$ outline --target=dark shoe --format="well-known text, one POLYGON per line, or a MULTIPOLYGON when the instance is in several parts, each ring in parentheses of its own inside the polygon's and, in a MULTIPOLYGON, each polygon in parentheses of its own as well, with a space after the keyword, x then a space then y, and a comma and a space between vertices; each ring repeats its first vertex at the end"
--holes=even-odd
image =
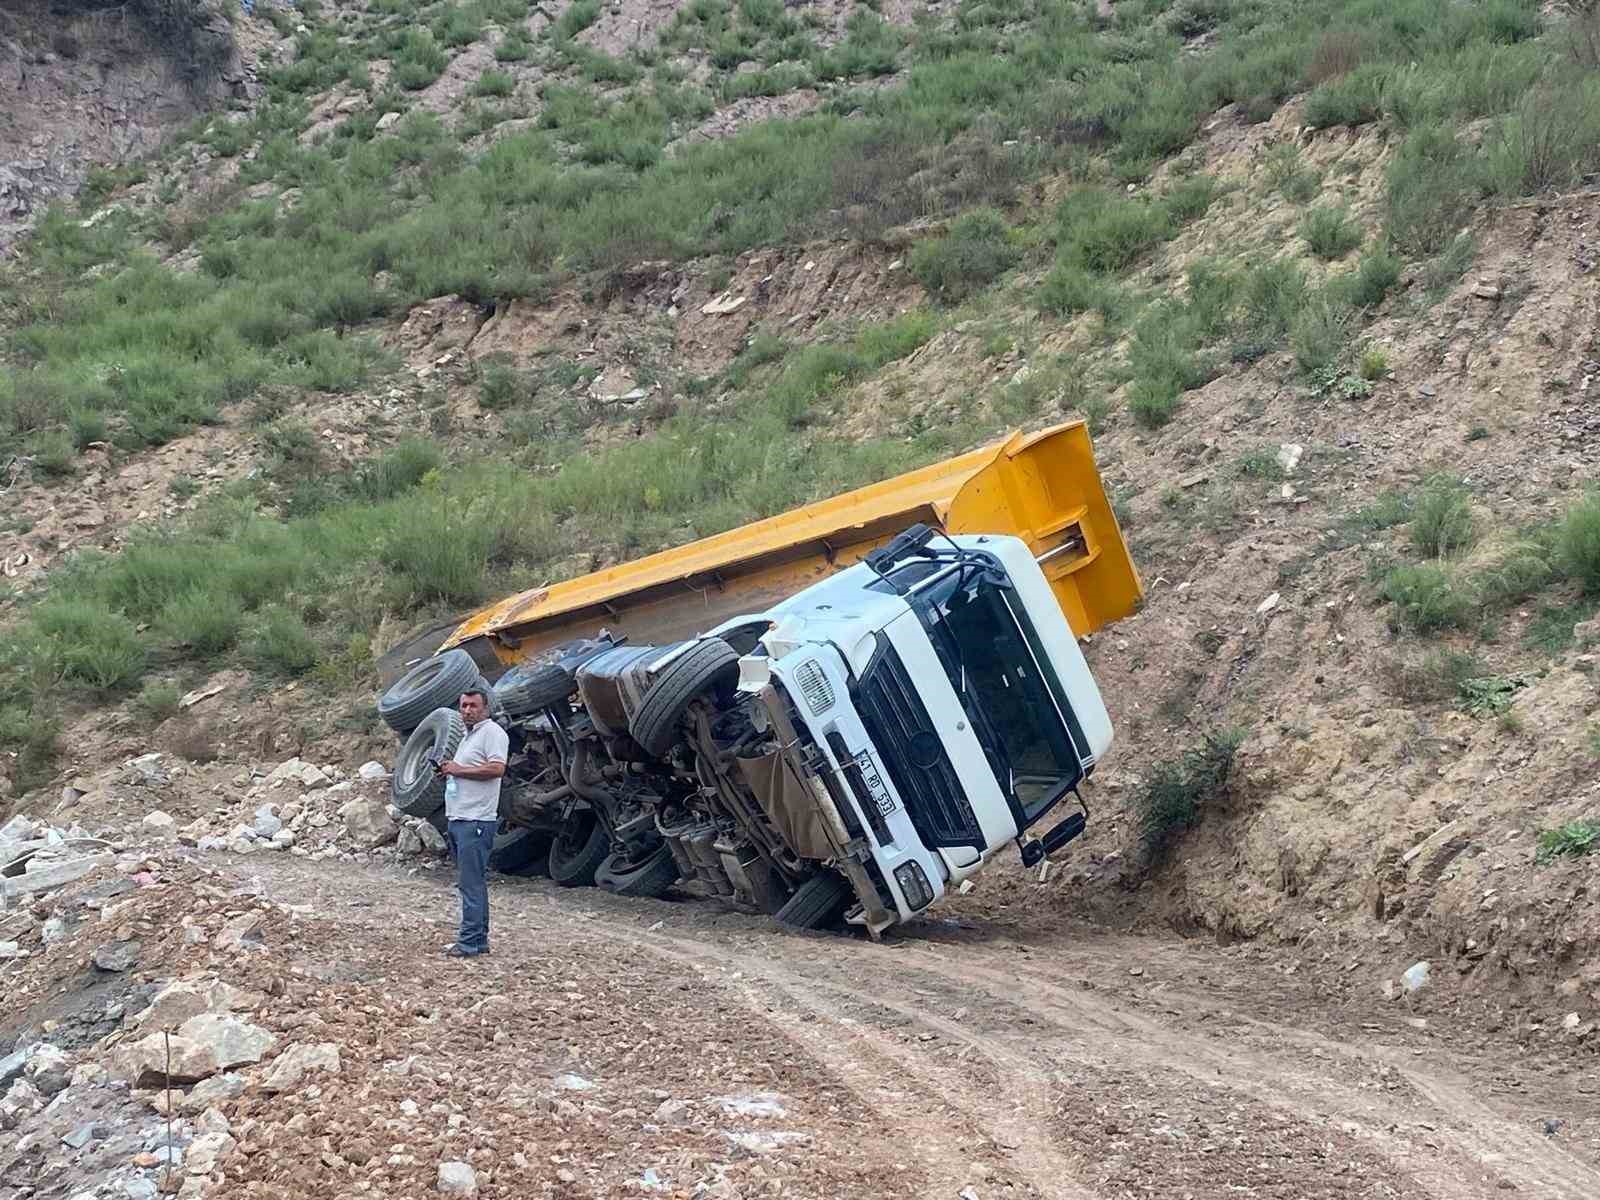
POLYGON ((472 950, 464 948, 458 944, 453 944, 444 951, 446 956, 456 958, 467 958, 483 956, 487 954, 488 950, 472 950))

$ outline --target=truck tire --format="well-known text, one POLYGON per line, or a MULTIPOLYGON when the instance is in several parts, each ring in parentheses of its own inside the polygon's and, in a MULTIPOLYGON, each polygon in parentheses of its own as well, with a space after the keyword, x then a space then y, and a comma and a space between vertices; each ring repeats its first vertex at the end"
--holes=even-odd
POLYGON ((523 828, 515 828, 497 834, 492 847, 489 860, 490 869, 504 874, 523 875, 542 873, 547 867, 550 843, 549 835, 541 831, 523 828))
POLYGON ((446 779, 434 773, 427 759, 446 760, 453 756, 465 735, 465 724, 459 713, 449 708, 437 708, 419 723, 402 748, 395 762, 391 780, 391 795, 394 806, 410 816, 429 818, 443 809, 446 779))
POLYGON ((814 930, 833 924, 842 916, 854 894, 853 886, 841 876, 830 871, 823 871, 802 883, 775 915, 777 922, 789 928, 801 930, 814 930))
POLYGON ((698 643, 667 666, 647 690, 629 727, 635 740, 647 753, 657 758, 664 756, 677 737, 677 724, 691 702, 709 690, 730 687, 737 678, 739 657, 728 644, 716 638, 709 638, 698 643))
POLYGON ((529 667, 516 667, 500 678, 494 686, 494 698, 508 716, 522 716, 538 712, 566 701, 576 690, 575 675, 559 664, 547 663, 529 667))
POLYGON ((441 707, 455 707, 463 690, 481 685, 481 677, 476 663, 465 650, 454 649, 420 663, 384 692, 377 704, 379 715, 389 727, 403 736, 409 736, 429 714, 441 707))
POLYGON ((612 852, 596 872, 595 882, 597 886, 621 896, 659 898, 680 878, 678 868, 669 846, 661 845, 636 864, 623 854, 612 852))
POLYGON ((551 841, 548 856, 549 875, 559 886, 570 887, 590 886, 595 882, 596 872, 610 855, 610 843, 608 831, 592 811, 582 810, 573 813, 551 841))

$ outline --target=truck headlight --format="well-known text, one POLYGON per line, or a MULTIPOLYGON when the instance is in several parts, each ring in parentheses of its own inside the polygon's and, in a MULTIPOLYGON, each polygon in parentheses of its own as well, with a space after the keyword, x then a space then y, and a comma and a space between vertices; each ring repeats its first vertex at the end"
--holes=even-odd
POLYGON ((920 910, 932 902, 934 895, 928 880, 920 864, 914 861, 902 864, 894 870, 894 874, 910 909, 920 910))

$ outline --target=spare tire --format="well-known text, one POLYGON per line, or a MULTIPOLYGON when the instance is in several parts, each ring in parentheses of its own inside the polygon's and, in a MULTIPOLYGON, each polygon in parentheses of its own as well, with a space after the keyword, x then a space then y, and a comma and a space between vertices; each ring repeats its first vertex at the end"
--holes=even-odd
POLYGON ((637 712, 630 722, 630 730, 635 740, 647 753, 657 758, 663 757, 677 737, 677 723, 691 702, 708 691, 731 688, 738 676, 738 656, 728 644, 717 638, 708 638, 699 642, 668 665, 645 692, 637 712))
POLYGON ((421 724, 424 718, 440 707, 455 707, 462 692, 475 687, 484 686, 476 663, 464 649, 454 649, 419 664, 399 679, 380 697, 377 707, 383 721, 402 736, 408 735, 421 724))
POLYGON ((428 818, 439 811, 444 803, 446 778, 437 774, 428 760, 443 761, 453 756, 466 734, 465 722, 456 710, 449 708, 437 708, 422 720, 407 740, 395 762, 391 780, 392 804, 407 815, 428 818))
POLYGON ((557 663, 544 663, 532 666, 521 666, 513 668, 500 678, 494 686, 494 700, 509 716, 520 716, 538 712, 565 702, 576 690, 575 674, 557 663))
POLYGON ((854 894, 853 886, 841 876, 831 871, 824 870, 804 881, 774 916, 779 923, 792 929, 813 930, 833 924, 842 916, 854 894))
POLYGON ((624 853, 612 853, 595 873, 596 886, 623 896, 657 898, 663 895, 679 878, 679 871, 670 847, 663 844, 640 860, 634 862, 624 853))

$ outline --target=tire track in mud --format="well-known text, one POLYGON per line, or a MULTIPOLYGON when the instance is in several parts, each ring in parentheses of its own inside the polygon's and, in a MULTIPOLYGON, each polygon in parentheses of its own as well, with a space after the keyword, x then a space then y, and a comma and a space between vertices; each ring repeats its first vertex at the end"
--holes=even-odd
MULTIPOLYGON (((998 973, 980 963, 914 947, 911 953, 933 959, 939 969, 956 970, 969 979, 1013 989, 1042 1009, 1068 1013, 1125 1040, 1150 1065, 1164 1064, 1205 1081, 1211 1072, 1266 1103, 1280 1103, 1285 1094, 1295 1099, 1295 1107, 1316 1111, 1373 1140, 1443 1196, 1467 1195, 1463 1188, 1480 1188, 1486 1195, 1503 1190, 1496 1181, 1482 1185, 1486 1164, 1503 1179, 1537 1189, 1542 1196, 1600 1197, 1600 1174, 1525 1125, 1506 1118, 1472 1093, 1471 1085, 1458 1075, 1418 1067, 1411 1053, 1372 1041, 1360 1046, 1229 1010, 1234 1021, 1308 1053, 1314 1061, 1360 1067, 1364 1075, 1377 1076, 1384 1067, 1404 1080, 1414 1098, 1387 1096, 1334 1080, 1330 1069, 1306 1070, 1304 1061, 1285 1054, 1229 1049, 1212 1036, 1178 1029, 1143 1015, 1127 1005, 1112 1005, 1090 988, 998 973), (1443 1174, 1436 1138, 1442 1134, 1460 1161, 1455 1174, 1443 1174), (1420 1145, 1393 1132, 1406 1126, 1429 1137, 1420 1145)), ((1208 1000, 1171 990, 1164 996, 1188 1012, 1220 1011, 1208 1000)))
MULTIPOLYGON (((1434 1196, 1444 1200, 1502 1195, 1508 1185, 1544 1196, 1586 1198, 1600 1195, 1600 1173, 1474 1098, 1465 1083, 1413 1066, 1406 1051, 1382 1046, 1357 1047, 1277 1023, 1232 1015, 1246 1025, 1305 1053, 1267 1053, 1226 1044, 1212 1035, 1175 1027, 1098 996, 1091 988, 1053 982, 983 964, 994 952, 972 946, 953 954, 903 942, 891 951, 849 942, 820 947, 814 939, 787 939, 788 947, 757 934, 751 941, 789 961, 685 941, 677 935, 644 936, 607 929, 650 952, 758 977, 793 1002, 819 1009, 818 989, 890 1020, 913 1024, 976 1051, 997 1071, 1000 1090, 1019 1095, 1021 1115, 1002 1131, 990 1117, 998 1142, 1025 1150, 1053 1181, 1044 1194, 1084 1195, 1082 1182, 1063 1191, 1063 1166, 1082 1180, 1102 1143, 1079 1135, 1069 1116, 1085 1095, 1093 1097, 1096 1113, 1128 1108, 1130 1100, 1142 1100, 1157 1113, 1181 1076, 1200 1109, 1211 1103, 1243 1104, 1246 1120, 1303 1153, 1305 1175, 1284 1196, 1434 1196), (967 1020, 955 1021, 833 977, 852 968, 855 956, 892 953, 899 963, 895 988, 940 999, 967 1020), (1405 1082, 1412 1095, 1385 1094, 1375 1082, 1346 1082, 1336 1074, 1343 1065, 1377 1082, 1384 1067, 1405 1082), (1326 1178, 1328 1162, 1343 1159, 1343 1171, 1326 1178), (1040 1134, 1053 1129, 1066 1155, 1040 1134), (1026 1038, 1027 1050, 1006 1046, 1026 1038), (977 1005, 994 1011, 970 1015, 977 1005)), ((893 1038, 877 1051, 915 1072, 919 1056, 893 1038)), ((1205 1152, 1218 1167, 1215 1138, 1205 1152)))
POLYGON ((711 953, 681 939, 607 928, 604 935, 622 940, 643 952, 693 968, 709 985, 737 991, 760 1018, 779 1027, 871 1107, 882 1110, 886 1105, 901 1118, 894 1126, 902 1131, 923 1128, 938 1114, 948 1123, 918 1136, 919 1153, 928 1151, 944 1168, 929 1165, 930 1175, 954 1181, 971 1179, 974 1162, 982 1159, 991 1183, 1026 1188, 1025 1194, 1067 1200, 1093 1200, 1096 1194, 1074 1183, 1080 1163, 1060 1152, 1042 1132, 1050 1123, 1049 1092, 1030 1065, 1002 1048, 983 1044, 953 1022, 933 1019, 911 1007, 831 983, 778 970, 762 960, 711 953), (975 1048, 984 1061, 981 1081, 972 1072, 935 1069, 893 1036, 875 1028, 885 1012, 905 1022, 934 1026, 951 1039, 975 1048), (953 1136, 970 1142, 974 1150, 965 1156, 950 1156, 947 1149, 953 1136), (886 1079, 915 1081, 914 1090, 886 1087, 886 1079), (824 1000, 818 987, 848 1002, 844 1005, 824 1000), (867 1070, 868 1060, 882 1065, 882 1071, 867 1070), (1006 1097, 1007 1088, 1020 1089, 1021 1096, 1006 1097))

